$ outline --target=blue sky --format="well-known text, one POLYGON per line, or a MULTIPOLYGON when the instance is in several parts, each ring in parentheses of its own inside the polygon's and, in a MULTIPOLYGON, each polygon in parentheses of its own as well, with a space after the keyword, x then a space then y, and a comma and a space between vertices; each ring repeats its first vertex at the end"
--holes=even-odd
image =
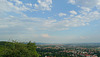
POLYGON ((64 0, 30 0, 0 0, 0 39, 1 41, 10 40, 27 41, 39 42, 44 43, 98 43, 100 40, 100 1, 98 0, 64 0))

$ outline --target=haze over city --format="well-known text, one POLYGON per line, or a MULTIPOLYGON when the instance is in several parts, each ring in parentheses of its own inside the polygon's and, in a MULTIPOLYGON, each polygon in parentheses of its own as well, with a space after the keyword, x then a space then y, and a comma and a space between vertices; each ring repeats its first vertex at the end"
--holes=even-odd
POLYGON ((66 0, 27 0, 0 0, 0 41, 18 40, 19 41, 30 41, 40 43, 99 43, 100 41, 100 0, 66 0))

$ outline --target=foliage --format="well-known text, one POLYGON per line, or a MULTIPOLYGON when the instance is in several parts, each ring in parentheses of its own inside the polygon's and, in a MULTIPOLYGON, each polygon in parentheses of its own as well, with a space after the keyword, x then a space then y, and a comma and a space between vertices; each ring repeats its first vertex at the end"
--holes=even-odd
POLYGON ((6 42, 4 45, 0 45, 0 57, 38 57, 41 56, 37 53, 36 49, 36 47, 35 43, 28 42, 30 43, 27 44, 21 43, 14 41, 10 42, 6 42))

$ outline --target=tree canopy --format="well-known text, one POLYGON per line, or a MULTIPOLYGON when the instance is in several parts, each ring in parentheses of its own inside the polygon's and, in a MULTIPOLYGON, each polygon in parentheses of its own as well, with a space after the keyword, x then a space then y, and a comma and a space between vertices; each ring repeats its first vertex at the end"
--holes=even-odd
POLYGON ((35 43, 32 43, 30 42, 26 44, 14 41, 10 42, 1 42, 0 49, 0 57, 38 57, 41 56, 37 53, 36 49, 36 47, 35 43))

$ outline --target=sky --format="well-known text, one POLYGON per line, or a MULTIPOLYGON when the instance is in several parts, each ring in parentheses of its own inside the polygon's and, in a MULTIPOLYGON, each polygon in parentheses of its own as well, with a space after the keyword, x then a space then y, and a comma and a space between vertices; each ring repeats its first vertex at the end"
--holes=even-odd
POLYGON ((100 0, 0 0, 0 41, 4 41, 15 40, 26 42, 24 41, 30 41, 42 43, 99 43, 100 41, 100 0))

